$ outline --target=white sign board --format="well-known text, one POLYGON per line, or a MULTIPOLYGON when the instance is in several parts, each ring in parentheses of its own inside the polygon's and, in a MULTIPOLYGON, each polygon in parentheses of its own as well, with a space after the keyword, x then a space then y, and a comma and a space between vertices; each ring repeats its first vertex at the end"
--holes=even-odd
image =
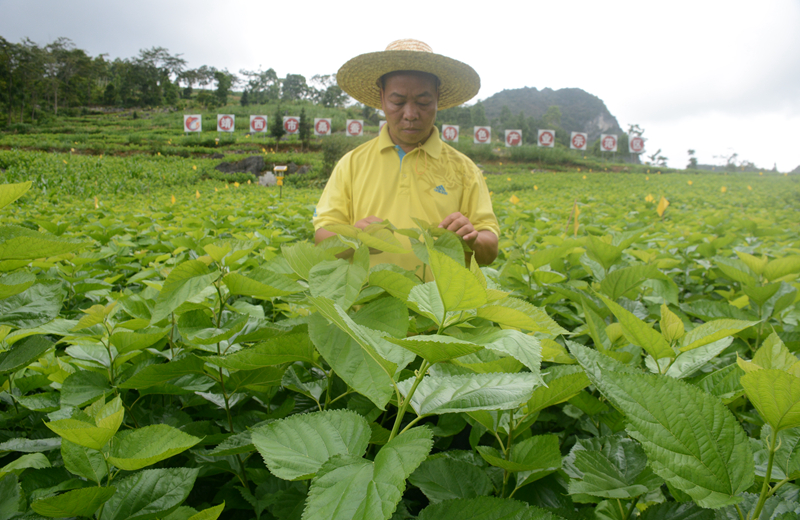
POLYGON ((538 129, 538 146, 543 147, 548 147, 553 148, 555 143, 555 131, 547 129, 538 129))
POLYGON ((505 143, 506 147, 516 147, 522 145, 522 131, 518 129, 512 129, 508 130, 505 130, 505 143))
POLYGON ((600 145, 601 151, 608 152, 617 152, 617 136, 614 134, 601 134, 601 141, 600 145))
POLYGON ((250 133, 263 133, 267 132, 267 116, 259 115, 250 115, 250 133))
POLYGON ((570 149, 583 150, 587 150, 588 142, 588 134, 579 132, 571 132, 570 145, 570 149))
POLYGON ((349 118, 346 122, 346 135, 355 137, 363 135, 363 120, 351 120, 349 118))
POLYGON ((184 115, 184 132, 202 132, 202 115, 184 115))
POLYGON ((442 125, 442 140, 448 142, 457 142, 459 134, 459 125, 442 125))
POLYGON ((319 136, 331 135, 331 118, 315 118, 314 123, 314 135, 319 136))
POLYGON ((298 134, 299 130, 299 117, 291 116, 283 116, 283 125, 287 135, 294 135, 298 134))
POLYGON ((474 126, 474 144, 485 144, 490 143, 491 135, 491 127, 487 126, 474 126))
POLYGON ((629 153, 643 153, 645 146, 645 140, 640 136, 635 135, 630 137, 628 145, 629 149, 629 153))
POLYGON ((235 116, 231 114, 218 114, 217 119, 217 132, 234 132, 235 126, 235 116))

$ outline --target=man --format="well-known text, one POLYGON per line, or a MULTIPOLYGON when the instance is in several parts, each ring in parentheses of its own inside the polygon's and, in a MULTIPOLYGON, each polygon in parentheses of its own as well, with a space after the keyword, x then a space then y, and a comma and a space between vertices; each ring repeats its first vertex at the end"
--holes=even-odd
MULTIPOLYGON (((454 232, 463 238, 473 251, 475 260, 482 265, 490 264, 497 256, 499 228, 482 174, 471 160, 442 141, 434 124, 437 111, 459 105, 471 99, 479 91, 480 79, 473 69, 464 63, 436 54, 424 43, 414 40, 399 40, 390 44, 385 51, 360 55, 344 64, 337 74, 338 85, 356 100, 385 112, 386 122, 379 136, 345 155, 336 166, 315 210, 315 239, 317 243, 335 234, 324 228, 332 224, 350 224, 362 229, 374 222, 388 220, 399 229, 417 227, 411 218, 418 218, 454 232)), ((371 264, 394 263, 406 269, 416 269, 422 263, 412 254, 381 253, 373 256, 371 264)), ((407 249, 411 249, 408 237, 396 235, 407 249)))

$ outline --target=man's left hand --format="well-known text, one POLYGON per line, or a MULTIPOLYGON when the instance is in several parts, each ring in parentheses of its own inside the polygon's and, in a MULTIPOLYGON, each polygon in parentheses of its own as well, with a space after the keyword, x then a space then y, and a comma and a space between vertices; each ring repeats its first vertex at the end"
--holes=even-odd
POLYGON ((467 217, 459 212, 456 212, 449 215, 440 223, 438 227, 446 229, 455 233, 462 238, 472 247, 475 240, 478 236, 478 232, 474 227, 467 217))
POLYGON ((473 251, 475 258, 479 265, 487 265, 492 263, 498 255, 498 238, 491 230, 476 230, 468 218, 459 212, 448 215, 437 227, 446 229, 455 233, 464 239, 473 251))

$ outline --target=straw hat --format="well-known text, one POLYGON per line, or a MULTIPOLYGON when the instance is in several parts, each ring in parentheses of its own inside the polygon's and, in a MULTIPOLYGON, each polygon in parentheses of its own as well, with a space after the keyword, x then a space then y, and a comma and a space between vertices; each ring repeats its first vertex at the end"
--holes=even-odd
POLYGON ((350 60, 341 67, 337 74, 338 85, 348 94, 357 100, 373 108, 381 109, 380 90, 379 80, 381 76, 394 71, 409 70, 426 72, 436 76, 440 79, 438 109, 441 110, 459 105, 471 99, 478 93, 480 86, 480 78, 473 68, 464 63, 433 52, 430 46, 421 41, 410 39, 402 39, 390 43, 385 51, 362 54, 350 60))

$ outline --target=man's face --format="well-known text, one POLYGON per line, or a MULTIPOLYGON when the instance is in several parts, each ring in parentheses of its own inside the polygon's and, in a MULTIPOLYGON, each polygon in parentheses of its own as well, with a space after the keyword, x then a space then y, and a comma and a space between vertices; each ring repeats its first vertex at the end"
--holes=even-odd
POLYGON ((385 83, 381 91, 381 100, 389 131, 392 141, 407 152, 426 140, 430 135, 434 125, 438 102, 438 92, 435 77, 429 74, 411 71, 407 71, 392 74, 385 78, 385 83))

